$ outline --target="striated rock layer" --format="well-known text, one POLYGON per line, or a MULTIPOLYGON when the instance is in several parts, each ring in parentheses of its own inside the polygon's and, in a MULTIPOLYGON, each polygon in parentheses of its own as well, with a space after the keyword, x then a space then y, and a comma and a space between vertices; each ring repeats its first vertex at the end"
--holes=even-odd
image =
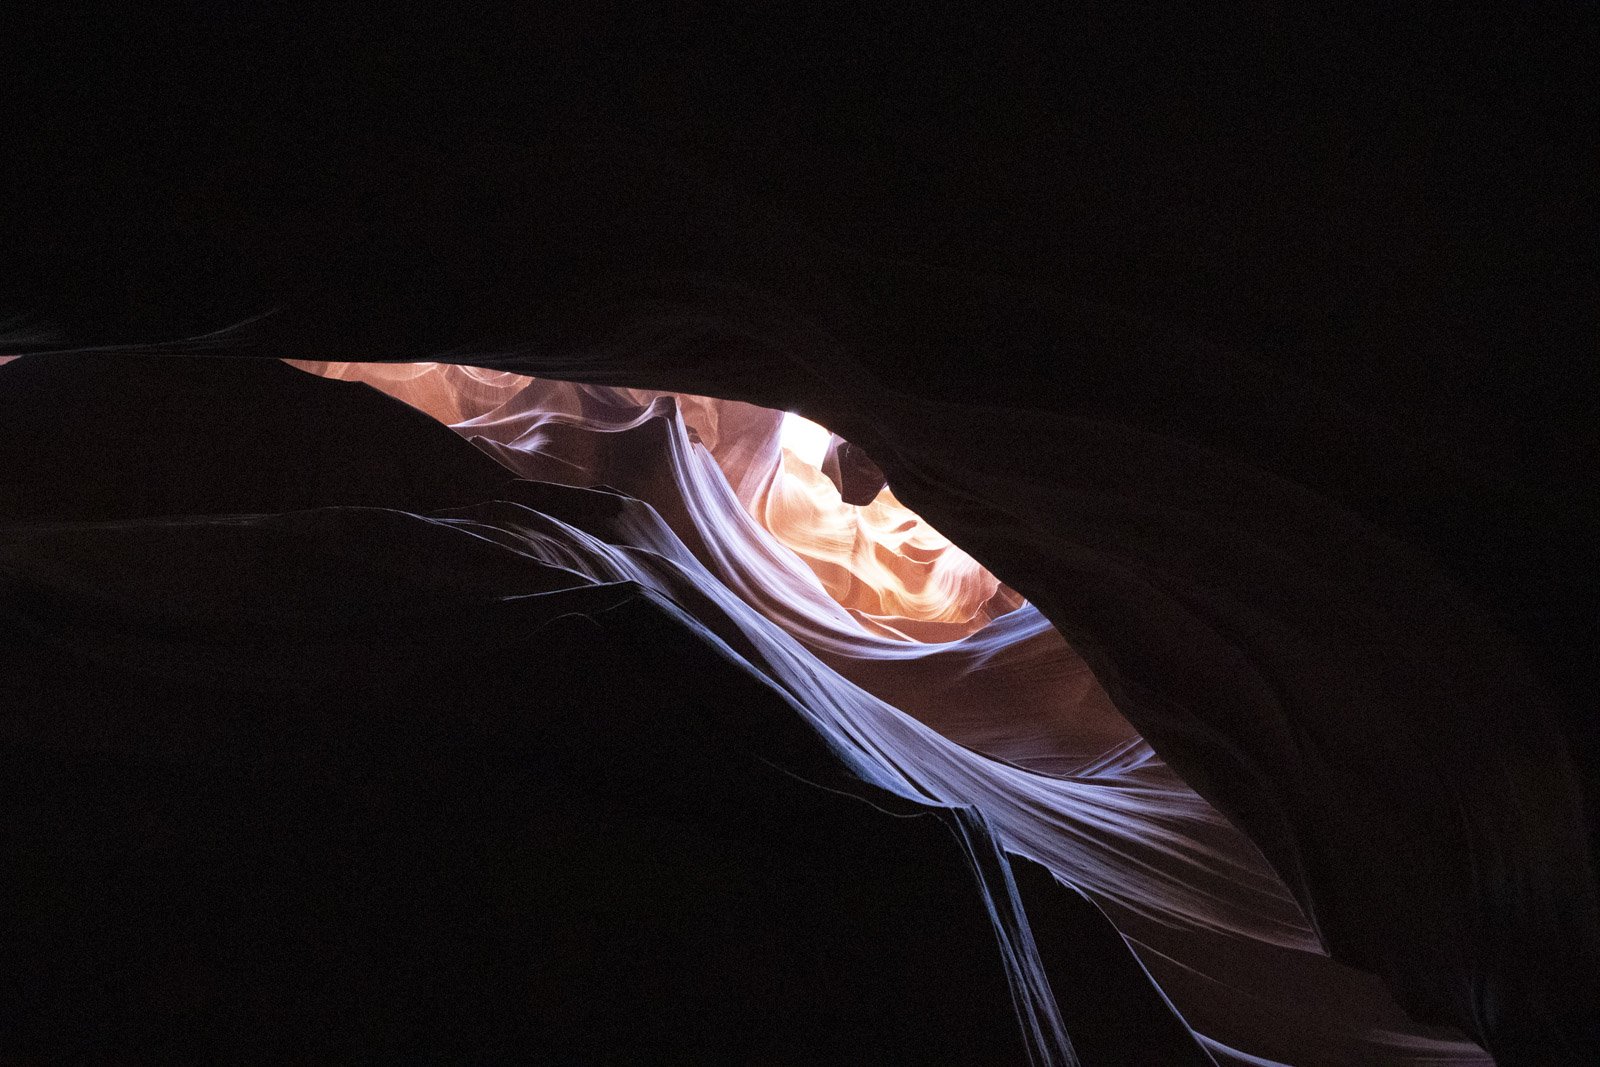
MULTIPOLYGON (((172 934, 177 918, 138 893, 177 893, 197 915, 227 915, 221 939, 179 940, 189 963, 159 963, 160 981, 116 985, 139 1006, 98 1015, 102 1038, 146 1017, 153 1049, 178 1041, 150 989, 191 997, 239 947, 239 929, 269 921, 254 898, 195 898, 169 881, 185 862, 226 881, 242 875, 206 867, 206 856, 239 851, 269 865, 286 849, 335 848, 334 858, 279 885, 289 915, 362 907, 350 877, 391 885, 415 877, 389 853, 347 855, 315 827, 356 818, 355 836, 409 834, 399 809, 463 786, 467 765, 404 772, 456 720, 501 722, 462 759, 506 761, 502 731, 523 729, 519 693, 541 693, 537 740, 517 742, 522 783, 557 756, 567 764, 538 797, 567 796, 563 819, 589 820, 589 773, 603 794, 632 759, 668 769, 737 758, 680 752, 672 717, 644 710, 612 681, 619 671, 652 686, 692 685, 680 705, 747 739, 734 684, 659 633, 615 653, 575 650, 574 614, 607 635, 624 602, 651 601, 773 691, 786 739, 756 745, 757 762, 849 794, 865 787, 954 814, 981 880, 966 891, 930 873, 949 861, 897 850, 881 828, 855 831, 885 845, 863 888, 909 877, 938 909, 988 906, 1000 942, 944 931, 923 946, 976 954, 1009 999, 968 998, 943 1037, 885 1029, 858 1047, 910 1062, 962 1048, 1067 1061, 1070 1040, 1112 1062, 1179 1062, 1183 1056, 1313 1063, 1480 1061, 1474 1047, 1408 1022, 1374 981, 1328 960, 1291 894, 1245 838, 1166 768, 1118 713, 1084 664, 1031 605, 1020 605, 961 638, 917 643, 838 602, 826 581, 757 520, 796 458, 776 455, 777 420, 707 443, 684 417, 719 413, 718 403, 531 381, 456 426, 476 452, 423 416, 358 387, 268 365, 46 356, 5 367, 7 563, 25 649, 11 682, 20 761, 81 757, 86 735, 121 770, 19 776, 14 798, 33 792, 102 835, 142 838, 126 821, 153 804, 181 822, 154 841, 129 896, 96 901, 74 882, 55 921, 137 922, 140 941, 86 939, 33 1003, 37 1051, 74 982, 172 934), (194 787, 148 779, 140 737, 211 781, 264 744, 273 767, 191 805, 194 787), (994 846, 1029 859, 1097 904, 1139 956, 1141 972, 1066 888, 1023 871, 1020 899, 994 846), (299 813, 268 844, 226 822, 286 792, 299 813), (378 807, 351 816, 344 779, 388 781, 378 807), (133 774, 127 803, 104 804, 105 782, 133 774), (1085 989, 1103 979, 1125 1005, 1110 1010, 1085 989), (579 596, 587 588, 632 591, 597 608, 579 596), (127 705, 109 695, 157 683, 162 687, 127 705), (159 726, 126 708, 170 704, 159 726), (504 663, 541 660, 537 685, 504 663), (1144 983, 1147 970, 1200 1039, 1144 983), (396 713, 366 754, 360 738, 396 713), (360 709, 324 724, 317 708, 360 709)), ((861 920, 818 903, 729 916, 705 902, 681 867, 655 871, 662 894, 610 909, 611 883, 581 864, 558 876, 575 898, 474 883, 400 894, 407 920, 443 900, 479 923, 484 892, 509 893, 492 913, 534 938, 577 922, 595 938, 643 907, 673 942, 647 958, 614 957, 642 977, 703 953, 710 978, 683 996, 714 996, 715 976, 752 966, 750 942, 861 920)), ((581 1037, 545 1037, 547 1049, 610 1032, 611 1048, 704 1047, 737 1059, 785 1049, 846 1010, 809 991, 783 1020, 764 1016, 746 1047, 682 1022, 678 995, 655 998, 630 1030, 598 1008, 581 1037)), ((736 796, 707 765, 690 805, 702 823, 795 811, 757 782, 736 796)), ((217 994, 211 1017, 263 1027, 313 1010, 301 995, 246 1009, 238 985, 217 994)), ((87 879, 126 859, 45 825, 29 853, 38 872, 59 866, 62 841, 78 840, 87 879)), ((482 805, 508 804, 549 823, 517 785, 464 813, 432 808, 429 836, 474 825, 482 805)), ((487 984, 535 981, 503 958, 458 945, 449 959, 487 984)), ((915 902, 873 887, 898 916, 862 965, 931 935, 910 933, 915 902)), ((601 962, 560 958, 558 1006, 605 979, 601 962)), ((372 933, 341 966, 358 985, 372 951, 419 958, 417 944, 372 933)), ((765 821, 747 830, 772 864, 790 852, 792 832, 765 821)), ((500 1001, 493 1041, 572 1013, 518 1015, 500 1001)), ((873 985, 926 983, 926 962, 898 972, 888 963, 873 985)), ((773 962, 800 987, 838 980, 773 962)), ((538 852, 509 824, 495 849, 538 852)), ((401 981, 382 1013, 426 995, 401 981)), ((818 849, 843 829, 806 819, 818 849)), ((742 851, 718 862, 737 872, 753 861, 742 851)), ((364 1023, 393 1035, 397 1014, 364 1023)))

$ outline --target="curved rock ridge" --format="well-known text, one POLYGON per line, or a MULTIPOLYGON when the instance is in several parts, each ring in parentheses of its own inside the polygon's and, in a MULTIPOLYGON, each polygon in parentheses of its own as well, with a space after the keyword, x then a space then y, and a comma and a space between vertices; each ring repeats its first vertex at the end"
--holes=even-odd
MULTIPOLYGON (((707 573, 695 586, 727 589, 779 625, 828 667, 963 745, 1004 761, 1003 765, 949 766, 914 736, 886 742, 874 726, 869 747, 942 799, 983 809, 1013 851, 1036 860, 1110 913, 1191 1024, 1220 1044, 1291 1063, 1426 1062, 1444 1056, 1477 1063, 1482 1054, 1445 1033, 1414 1027, 1370 980, 1329 962, 1296 904, 1250 843, 1167 769, 1116 711, 1084 662, 1036 610, 1025 605, 965 638, 910 646, 839 610, 809 572, 773 542, 772 528, 729 487, 744 483, 756 501, 801 458, 758 437, 736 444, 725 415, 711 444, 687 425, 691 417, 711 424, 722 404, 716 400, 527 380, 499 406, 457 424, 456 431, 526 477, 572 484, 609 486, 651 504, 707 573)), ((361 365, 339 372, 383 383, 430 381, 415 368, 361 365)), ((745 434, 774 436, 781 427, 776 415, 739 412, 745 434)))
MULTIPOLYGON (((37 671, 17 671, 18 752, 80 752, 85 732, 145 738, 131 750, 97 745, 98 758, 118 760, 212 743, 236 753, 257 728, 215 715, 240 688, 303 694, 297 706, 403 706, 427 718, 428 701, 403 695, 419 671, 427 693, 482 684, 462 672, 506 673, 508 641, 545 660, 520 617, 589 619, 604 632, 615 611, 566 607, 609 590, 648 598, 777 695, 786 707, 770 725, 788 739, 760 756, 805 780, 852 793, 861 782, 905 802, 976 814, 963 839, 982 876, 1011 989, 1003 1017, 1046 1062, 1101 1043, 1129 1062, 1258 1056, 1293 1063, 1481 1061, 1471 1046, 1408 1024, 1371 981, 1326 959, 1291 896, 1244 838, 1168 770, 1112 708, 1086 668, 1036 610, 1024 604, 962 639, 928 644, 878 632, 835 602, 812 571, 757 522, 673 398, 605 396, 583 416, 534 412, 469 420, 453 433, 368 390, 266 364, 31 357, 0 371, 0 398, 10 403, 5 551, 12 625, 52 652, 37 671), (1073 938, 1103 942, 1063 882, 1106 914, 1208 1049, 1156 1002, 1139 1008, 1141 971, 1116 981, 1120 996, 1162 1036, 1152 1045, 1086 1017, 1078 986, 1097 980, 1071 965, 1073 938), (175 727, 104 717, 107 680, 125 676, 183 696, 175 727), (1027 919, 997 848, 1039 862, 1054 879, 1024 883, 1056 925, 1042 929, 1027 919), (79 705, 55 692, 70 664, 88 662, 101 681, 81 686, 85 723, 62 736, 79 705), (171 398, 167 405, 127 406, 134 391, 171 398), (228 447, 195 448, 227 427, 228 447)), ((697 706, 743 738, 724 672, 707 670, 697 706)), ((504 719, 517 704, 515 685, 497 681, 490 703, 450 697, 469 721, 504 719)), ((611 714, 603 691, 561 705, 595 723, 611 714)), ((546 684, 588 693, 584 679, 545 665, 546 684)), ((631 729, 607 724, 593 744, 610 753, 631 729)), ((291 717, 287 738, 323 730, 291 717)), ((898 1037, 896 1057, 915 1058, 918 1042, 898 1037)), ((584 728, 558 751, 591 743, 584 728)), ((734 806, 772 803, 749 795, 734 806)))

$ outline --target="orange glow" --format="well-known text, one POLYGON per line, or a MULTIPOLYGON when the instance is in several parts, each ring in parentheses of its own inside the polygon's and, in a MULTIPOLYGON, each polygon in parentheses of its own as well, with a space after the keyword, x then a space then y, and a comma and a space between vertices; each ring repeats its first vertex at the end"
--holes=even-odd
POLYGON ((830 435, 824 427, 793 414, 787 414, 780 438, 782 464, 763 495, 749 508, 757 521, 807 563, 833 598, 881 633, 923 640, 949 640, 977 630, 993 618, 1019 606, 1021 600, 967 554, 904 505, 886 487, 868 506, 847 505, 820 466, 830 435))
MULTIPOLYGON (((916 641, 947 641, 966 636, 1023 603, 1020 597, 884 489, 866 506, 847 505, 821 467, 831 435, 827 429, 795 414, 782 415, 732 401, 644 390, 610 389, 608 396, 642 408, 657 397, 672 396, 693 447, 708 450, 752 518, 808 565, 829 595, 870 631, 880 636, 916 641)), ((539 409, 573 415, 580 411, 583 386, 541 381, 512 373, 436 363, 401 364, 289 361, 297 368, 328 377, 365 382, 451 425, 467 436, 497 441, 495 411, 536 383, 543 393, 539 409)))

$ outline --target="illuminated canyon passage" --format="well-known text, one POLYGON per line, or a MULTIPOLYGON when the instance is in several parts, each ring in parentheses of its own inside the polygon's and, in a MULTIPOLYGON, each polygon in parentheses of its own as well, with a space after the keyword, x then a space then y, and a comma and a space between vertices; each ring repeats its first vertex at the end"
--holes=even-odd
POLYGON ((1039 610, 902 502, 874 459, 813 420, 747 403, 438 363, 323 363, 88 354, 29 355, 0 364, 0 581, 4 582, 5 801, 31 831, 9 871, 20 906, 4 931, 35 979, 6 993, 16 1049, 270 1055, 432 1052, 475 1059, 537 1054, 565 1062, 639 1053, 721 1062, 980 1062, 1291 1065, 1484 1064, 1488 1054, 1454 1028, 1415 1020, 1376 974, 1336 961, 1280 868, 1147 744, 1084 657, 1039 610), (83 989, 114 988, 85 1015, 83 989))
MULTIPOLYGON (((1002 850, 1037 863, 1107 915, 1193 1035, 1192 1055, 1224 1062, 1359 1063, 1483 1063, 1482 1051, 1448 1031, 1420 1028, 1401 1013, 1375 981, 1328 959, 1293 898, 1250 843, 1164 765, 1118 712, 1081 658, 1035 609, 871 480, 866 505, 843 502, 839 439, 803 417, 742 403, 646 390, 579 385, 451 364, 298 363, 301 370, 373 386, 431 415, 525 480, 612 491, 650 506, 658 520, 629 524, 627 548, 574 558, 541 535, 518 545, 604 580, 625 575, 681 604, 793 697, 808 720, 867 781, 904 796, 977 810, 1002 850)), ((1038 1058, 1066 1063, 1074 1052, 1056 1003, 1074 997, 1052 989, 1036 941, 1051 933, 997 919, 1018 1012, 1038 1058)), ((1014 888, 990 876, 983 887, 1003 917, 1014 888)))

